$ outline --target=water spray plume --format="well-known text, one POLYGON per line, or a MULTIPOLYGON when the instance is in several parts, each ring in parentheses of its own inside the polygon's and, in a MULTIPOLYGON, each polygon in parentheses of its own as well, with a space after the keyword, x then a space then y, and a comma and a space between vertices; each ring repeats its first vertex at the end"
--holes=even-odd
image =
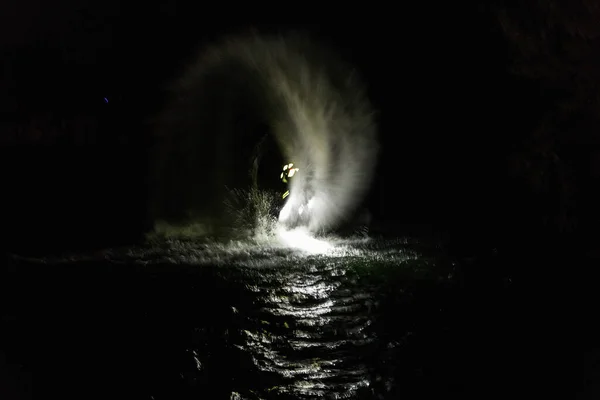
MULTIPOLYGON (((158 121, 159 143, 156 154, 156 166, 153 183, 153 212, 155 220, 175 224, 201 223, 211 226, 211 232, 227 222, 230 214, 222 204, 230 188, 247 189, 253 185, 250 177, 251 149, 265 133, 273 137, 285 162, 292 160, 297 171, 289 183, 289 191, 278 217, 280 225, 289 230, 300 226, 307 233, 323 232, 335 228, 356 209, 370 186, 378 148, 372 108, 354 70, 333 56, 333 52, 302 37, 269 37, 252 36, 231 38, 205 50, 171 89, 172 97, 158 121)), ((277 179, 282 170, 272 170, 273 178, 277 179)))
POLYGON ((289 230, 281 226, 277 230, 277 237, 283 245, 293 248, 304 251, 311 254, 325 254, 334 248, 334 246, 325 240, 313 237, 306 229, 301 227, 289 230))

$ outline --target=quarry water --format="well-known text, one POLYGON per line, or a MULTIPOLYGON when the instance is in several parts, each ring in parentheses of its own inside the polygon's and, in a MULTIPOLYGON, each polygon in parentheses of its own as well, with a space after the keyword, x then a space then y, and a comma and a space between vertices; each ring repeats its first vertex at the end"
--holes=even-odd
MULTIPOLYGON (((101 399, 374 399, 423 398, 442 393, 466 393, 467 388, 486 386, 494 375, 493 358, 507 350, 500 342, 489 347, 490 332, 501 332, 502 328, 486 329, 486 313, 495 313, 489 301, 482 310, 483 296, 473 303, 454 262, 437 242, 408 239, 356 239, 340 240, 327 250, 316 254, 281 246, 236 242, 221 244, 192 241, 167 240, 150 245, 106 250, 92 254, 33 259, 14 257, 3 284, 2 339, 6 369, 22 398, 101 399)), ((492 290, 479 282, 482 293, 492 290)))

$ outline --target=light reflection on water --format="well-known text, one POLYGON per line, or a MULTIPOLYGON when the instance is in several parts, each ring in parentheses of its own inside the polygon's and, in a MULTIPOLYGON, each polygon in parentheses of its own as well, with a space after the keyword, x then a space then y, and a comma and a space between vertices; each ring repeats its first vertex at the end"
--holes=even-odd
MULTIPOLYGON (((418 266, 427 268, 427 262, 413 245, 403 240, 384 241, 359 239, 353 240, 332 239, 326 254, 316 254, 271 243, 236 242, 227 244, 201 243, 190 241, 169 241, 149 247, 115 249, 87 256, 92 259, 103 258, 111 263, 140 264, 144 266, 177 264, 189 267, 217 267, 215 277, 236 288, 228 299, 219 299, 228 302, 232 321, 223 334, 227 339, 227 345, 238 352, 240 359, 246 359, 258 375, 268 377, 232 387, 230 398, 248 399, 267 398, 386 398, 381 391, 394 385, 391 376, 383 376, 375 370, 372 364, 373 357, 385 357, 381 349, 392 349, 396 343, 381 343, 376 326, 381 315, 379 284, 361 278, 376 265, 388 268, 415 268, 411 261, 418 261, 418 266)), ((195 366, 198 377, 212 364, 206 348, 188 348, 187 352, 195 366)), ((87 257, 78 256, 60 260, 45 259, 46 263, 82 260, 87 257)))
POLYGON ((260 333, 253 334, 248 332, 246 343, 237 346, 251 355, 256 367, 263 371, 274 372, 284 378, 275 390, 281 393, 291 393, 308 397, 322 397, 328 395, 347 397, 359 388, 369 386, 367 367, 358 360, 353 360, 353 351, 356 346, 365 346, 371 339, 363 331, 370 323, 370 317, 366 304, 372 297, 368 294, 355 292, 355 296, 348 295, 343 289, 346 271, 336 262, 329 267, 324 263, 321 269, 312 267, 312 271, 296 270, 281 274, 265 274, 263 279, 257 282, 261 289, 256 299, 262 318, 277 317, 283 318, 286 329, 281 332, 273 332, 268 324, 260 333), (282 349, 275 343, 285 343, 282 349))

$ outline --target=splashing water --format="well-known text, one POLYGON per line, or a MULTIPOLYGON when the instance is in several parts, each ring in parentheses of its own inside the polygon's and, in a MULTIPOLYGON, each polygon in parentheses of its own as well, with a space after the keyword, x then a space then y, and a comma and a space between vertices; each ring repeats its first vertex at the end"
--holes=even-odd
POLYGON ((312 236, 303 228, 298 228, 291 230, 287 230, 281 226, 277 232, 279 238, 282 242, 290 247, 296 248, 315 254, 321 254, 326 253, 333 248, 333 245, 326 241, 318 239, 312 236))
MULTIPOLYGON (((353 69, 334 57, 331 51, 300 37, 265 37, 254 36, 229 39, 206 50, 188 69, 172 89, 173 96, 158 121, 159 142, 156 155, 156 166, 153 183, 153 219, 172 225, 200 224, 204 234, 216 235, 227 225, 239 228, 239 222, 223 204, 231 190, 247 190, 252 186, 250 169, 252 149, 265 134, 272 136, 283 159, 300 167, 301 172, 290 182, 290 193, 278 216, 279 226, 273 230, 270 222, 258 229, 290 245, 322 251, 328 247, 315 239, 309 240, 312 234, 333 229, 353 213, 369 188, 377 154, 376 131, 371 107, 353 69)), ((271 216, 264 206, 262 211, 252 214, 252 222, 259 225, 271 216)), ((276 180, 280 170, 269 171, 276 180)), ((248 197, 247 204, 255 201, 248 197)))
MULTIPOLYGON (((105 371, 90 364, 113 365, 116 358, 127 372, 127 381, 138 391, 143 390, 155 399, 202 398, 209 392, 213 398, 266 399, 330 399, 401 398, 392 394, 414 381, 420 382, 422 352, 411 350, 414 336, 419 337, 418 324, 429 319, 412 312, 400 313, 417 293, 413 287, 437 283, 446 269, 437 267, 428 244, 406 239, 381 240, 371 239, 327 238, 328 249, 321 248, 301 229, 278 232, 268 245, 251 245, 251 241, 219 243, 175 239, 142 246, 108 249, 98 253, 39 259, 17 258, 21 266, 43 263, 39 284, 31 285, 31 269, 23 269, 28 282, 21 290, 54 292, 57 285, 62 291, 86 297, 92 311, 84 315, 93 327, 107 325, 120 331, 124 323, 131 341, 118 337, 115 350, 86 359, 86 374, 97 371, 96 382, 105 379, 105 371), (71 284, 62 273, 72 274, 76 267, 78 272, 92 271, 85 291, 71 284), (400 314, 404 323, 393 325, 400 314), (56 276, 55 281, 48 285, 49 276, 56 276), (103 299, 108 286, 111 295, 103 299), (136 354, 135 360, 127 358, 129 354, 136 354), (288 245, 298 248, 290 252, 288 245)), ((75 325, 82 324, 76 308, 64 307, 62 323, 57 324, 57 332, 65 332, 65 346, 46 346, 61 352, 58 363, 63 369, 47 371, 53 377, 64 371, 70 376, 81 368, 76 355, 90 338, 107 341, 105 329, 100 328, 75 344, 71 342, 65 315, 75 325)), ((427 302, 423 313, 437 319, 441 310, 427 302)), ((49 310, 58 308, 57 296, 48 296, 50 304, 43 312, 56 318, 49 310)), ((111 389, 122 382, 111 377, 105 382, 111 389)), ((429 349, 430 341, 421 339, 429 349)))

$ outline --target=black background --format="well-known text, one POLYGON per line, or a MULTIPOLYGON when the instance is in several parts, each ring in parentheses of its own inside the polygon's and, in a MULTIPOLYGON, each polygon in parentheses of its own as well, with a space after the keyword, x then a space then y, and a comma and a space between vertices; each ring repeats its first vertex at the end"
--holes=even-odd
MULTIPOLYGON (((400 233, 431 231, 442 233, 460 247, 475 248, 527 242, 536 237, 543 244, 550 237, 584 242, 596 217, 589 172, 590 142, 560 147, 568 168, 577 170, 568 183, 577 187, 577 230, 567 222, 552 223, 564 210, 559 186, 536 192, 527 180, 511 171, 510 156, 532 133, 560 96, 536 77, 524 78, 509 71, 518 55, 499 21, 498 10, 509 9, 511 5, 483 6, 475 4, 430 6, 413 4, 400 7, 355 5, 338 8, 305 4, 297 7, 213 5, 201 6, 178 2, 140 6, 113 2, 64 2, 51 6, 31 1, 8 4, 3 17, 3 119, 26 125, 32 116, 71 117, 84 114, 96 122, 96 138, 83 144, 76 139, 32 140, 16 144, 5 140, 2 153, 4 243, 18 251, 52 252, 78 248, 91 248, 135 241, 149 226, 147 212, 148 149, 152 144, 150 119, 163 107, 166 84, 178 75, 197 49, 226 34, 252 31, 267 32, 304 31, 335 46, 343 57, 355 64, 369 86, 370 96, 377 110, 382 151, 373 188, 367 202, 380 230, 395 230, 400 233)), ((554 73, 558 78, 570 74, 567 70, 554 73)))

